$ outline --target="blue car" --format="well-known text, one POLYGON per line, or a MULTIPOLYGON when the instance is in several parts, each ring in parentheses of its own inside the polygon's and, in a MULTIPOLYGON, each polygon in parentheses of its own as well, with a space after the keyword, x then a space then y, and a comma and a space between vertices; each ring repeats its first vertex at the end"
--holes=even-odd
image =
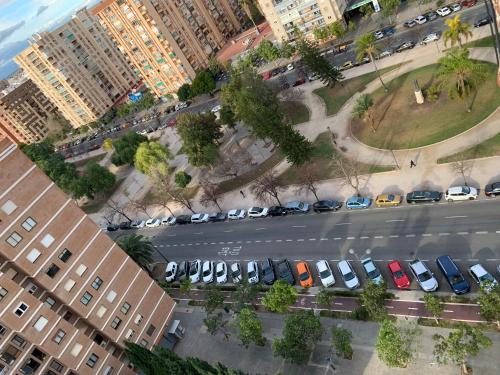
POLYGON ((462 273, 456 264, 449 255, 444 255, 437 258, 436 262, 439 268, 445 277, 449 284, 455 294, 464 294, 470 292, 470 285, 464 277, 462 273))
POLYGON ((348 199, 346 203, 346 208, 349 209, 361 209, 368 208, 371 204, 371 200, 370 198, 354 196, 348 199))

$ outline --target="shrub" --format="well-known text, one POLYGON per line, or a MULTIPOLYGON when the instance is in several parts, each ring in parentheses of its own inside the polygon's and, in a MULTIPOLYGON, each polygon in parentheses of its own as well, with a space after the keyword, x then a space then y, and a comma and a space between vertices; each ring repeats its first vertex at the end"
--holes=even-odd
POLYGON ((425 98, 431 103, 432 103, 436 102, 439 98, 440 92, 441 91, 439 85, 440 84, 432 84, 429 88, 425 90, 424 95, 425 93, 425 98))
POLYGON ((186 187, 190 182, 192 178, 190 175, 183 171, 181 171, 175 174, 175 181, 176 185, 182 188, 186 187))

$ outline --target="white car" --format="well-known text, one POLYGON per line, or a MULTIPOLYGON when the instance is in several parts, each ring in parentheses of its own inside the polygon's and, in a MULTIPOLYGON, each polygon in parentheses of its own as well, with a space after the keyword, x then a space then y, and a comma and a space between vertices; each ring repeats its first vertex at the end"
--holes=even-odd
POLYGON ((390 56, 394 53, 393 49, 389 48, 390 49, 387 49, 383 51, 379 54, 377 58, 379 59, 390 56))
POLYGON ((498 285, 497 281, 491 274, 487 272, 481 264, 476 264, 469 267, 468 270, 469 273, 474 280, 482 288, 484 287, 486 291, 490 292, 492 289, 498 285))
POLYGON ((161 224, 161 220, 157 218, 152 218, 148 220, 147 220, 145 224, 147 228, 148 227, 151 228, 160 226, 161 224))
POLYGON ((220 261, 222 262, 217 263, 216 268, 216 280, 218 284, 222 284, 227 282, 227 266, 225 262, 224 261, 220 261))
POLYGON ((248 216, 251 218, 267 217, 269 209, 268 208, 256 207, 250 207, 248 211, 248 216))
POLYGON ((174 281, 177 273, 177 270, 178 266, 176 262, 169 262, 166 267, 165 274, 165 279, 167 282, 171 282, 174 281))
POLYGON ((374 37, 378 40, 383 38, 385 34, 384 33, 383 31, 377 31, 373 33, 374 37))
POLYGON ((214 106, 211 110, 212 113, 216 113, 220 111, 222 109, 222 105, 218 105, 214 106))
POLYGON ((445 193, 445 199, 449 202, 468 200, 473 200, 478 198, 478 191, 476 188, 467 186, 455 186, 447 189, 445 193))
POLYGON ((335 279, 332 271, 327 261, 325 260, 319 260, 316 264, 316 268, 320 279, 324 287, 329 287, 335 284, 335 279))
POLYGON ((203 264, 202 270, 202 274, 203 282, 206 283, 210 283, 214 281, 214 262, 212 261, 205 261, 203 264))
POLYGON ((144 227, 146 222, 143 220, 136 220, 131 223, 131 227, 134 228, 142 228, 144 227))
POLYGON ((355 272, 349 262, 345 260, 341 260, 337 265, 338 269, 347 288, 351 289, 355 289, 361 286, 358 278, 355 272))
POLYGON ((426 292, 431 292, 437 290, 438 286, 438 283, 436 279, 433 274, 423 261, 419 260, 420 259, 415 259, 409 263, 410 269, 421 288, 426 292))
POLYGON ((448 8, 446 6, 436 10, 436 14, 437 13, 442 17, 444 17, 450 14, 451 12, 450 8, 448 8))
POLYGON ((230 269, 231 267, 231 274, 232 282, 236 284, 241 282, 242 280, 242 275, 241 268, 239 263, 232 263, 230 269))
POLYGON ((288 71, 290 71, 294 69, 294 67, 293 63, 289 63, 291 64, 288 64, 286 68, 287 68, 288 71))
POLYGON ((320 78, 320 76, 315 73, 310 73, 308 76, 308 80, 310 81, 314 81, 320 78))
POLYGON ((424 16, 421 15, 417 16, 414 20, 417 24, 421 25, 426 23, 427 22, 427 18, 424 16))
POLYGON ((191 223, 207 223, 209 219, 209 215, 205 213, 193 214, 191 217, 191 223))
POLYGON ((256 261, 249 261, 247 265, 247 270, 248 282, 251 284, 255 284, 259 282, 259 270, 258 265, 256 261))
POLYGON ((436 33, 430 33, 422 40, 421 44, 425 44, 424 45, 431 42, 439 40, 439 35, 436 33))
POLYGON ((229 211, 228 212, 228 219, 232 220, 236 220, 243 219, 246 217, 246 211, 243 209, 234 209, 229 211))
POLYGON ((200 281, 201 265, 201 260, 199 259, 195 259, 197 260, 192 261, 189 268, 189 275, 190 279, 193 284, 198 282, 200 281))
POLYGON ((176 112, 177 111, 181 109, 187 108, 188 106, 189 105, 185 102, 180 102, 174 106, 176 112))
POLYGON ((453 12, 456 12, 461 10, 461 5, 458 3, 454 3, 456 4, 452 4, 450 7, 453 12))
POLYGON ((175 224, 176 222, 176 217, 174 216, 167 216, 162 218, 161 223, 162 225, 166 225, 171 226, 175 224))

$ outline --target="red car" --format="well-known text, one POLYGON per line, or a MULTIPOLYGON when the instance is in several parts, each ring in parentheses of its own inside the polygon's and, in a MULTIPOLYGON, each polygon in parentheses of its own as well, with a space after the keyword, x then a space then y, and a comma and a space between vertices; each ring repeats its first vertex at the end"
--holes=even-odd
POLYGON ((474 7, 472 6, 476 5, 477 1, 477 0, 465 0, 461 2, 461 6, 464 8, 474 7))
POLYGON ((411 280, 403 269, 400 263, 396 260, 395 260, 388 264, 388 266, 389 270, 393 279, 393 281, 397 288, 402 289, 408 289, 410 286, 411 280))

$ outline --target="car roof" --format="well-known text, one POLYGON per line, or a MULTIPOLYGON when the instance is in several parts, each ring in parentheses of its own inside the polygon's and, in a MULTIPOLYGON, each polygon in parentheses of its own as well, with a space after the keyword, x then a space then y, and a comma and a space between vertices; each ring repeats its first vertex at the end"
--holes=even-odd
POLYGON ((298 262, 296 266, 298 271, 299 272, 308 272, 308 264, 307 266, 306 262, 299 262, 299 264, 298 262))
POLYGON ((292 202, 287 202, 285 206, 288 207, 295 207, 300 205, 300 201, 290 201, 292 202))
POLYGON ((453 186, 448 188, 448 193, 460 193, 462 192, 464 187, 462 186, 453 186))
POLYGON ((388 265, 391 271, 402 270, 402 267, 398 260, 392 260, 388 265))
POLYGON ((427 269, 423 262, 420 260, 416 260, 412 262, 410 262, 410 265, 414 271, 418 274, 420 274, 427 271, 427 269))
POLYGON ((320 261, 316 262, 316 265, 319 271, 327 270, 328 269, 328 265, 326 261, 327 260, 318 260, 320 261))
POLYGON ((351 268, 349 264, 346 260, 343 260, 338 263, 338 266, 342 273, 351 272, 351 268))
POLYGON ((481 264, 476 264, 472 266, 471 265, 470 270, 475 274, 479 277, 488 273, 481 264))

